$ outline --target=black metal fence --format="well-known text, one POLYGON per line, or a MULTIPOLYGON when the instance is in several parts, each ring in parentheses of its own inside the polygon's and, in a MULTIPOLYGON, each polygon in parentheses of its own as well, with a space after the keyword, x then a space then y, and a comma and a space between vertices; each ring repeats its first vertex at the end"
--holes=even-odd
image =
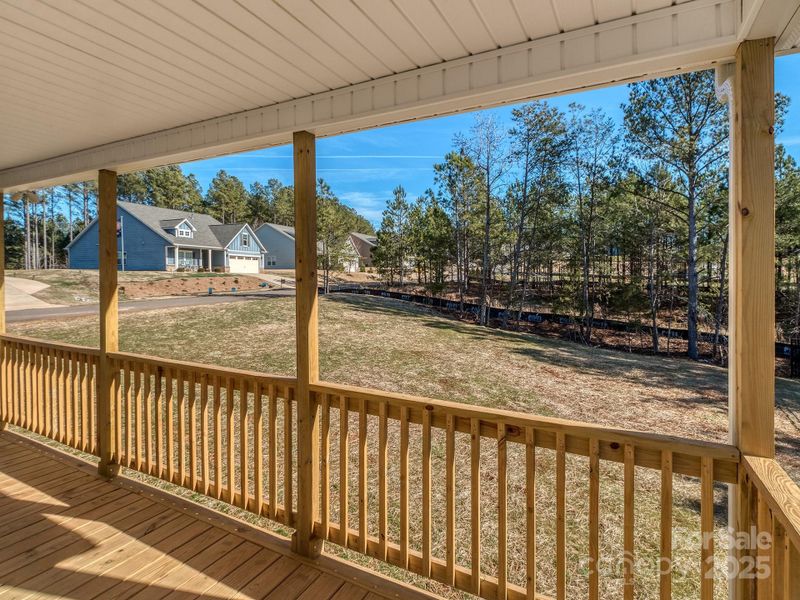
MULTIPOLYGON (((376 296, 401 300, 451 311, 458 311, 462 306, 460 302, 444 298, 354 286, 337 286, 330 289, 331 293, 346 293, 376 296)), ((489 318, 506 322, 516 322, 521 315, 521 322, 533 325, 547 323, 564 326, 578 325, 580 320, 571 315, 523 311, 520 316, 519 311, 510 311, 495 307, 489 307, 489 318)), ((644 333, 652 336, 652 326, 640 323, 599 318, 592 321, 592 327, 596 329, 630 333, 644 333)), ((792 377, 800 377, 800 340, 793 339, 791 343, 775 342, 775 354, 777 358, 789 359, 792 377)), ((657 327, 659 337, 688 340, 688 330, 663 327, 657 327)), ((479 304, 464 302, 463 310, 477 315, 481 309, 479 304)), ((699 332, 698 337, 702 342, 713 343, 715 334, 707 332, 699 332)), ((717 343, 727 346, 727 336, 720 335, 717 343)))

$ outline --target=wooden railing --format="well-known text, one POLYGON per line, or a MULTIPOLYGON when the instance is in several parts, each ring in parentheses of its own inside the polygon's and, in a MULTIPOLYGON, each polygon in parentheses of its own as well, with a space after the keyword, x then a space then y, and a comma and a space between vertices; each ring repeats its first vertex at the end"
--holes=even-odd
MULTIPOLYGON (((768 552, 772 571, 768 577, 738 585, 754 587, 758 598, 793 598, 800 592, 800 491, 773 460, 741 457, 735 447, 319 382, 310 389, 320 413, 320 507, 313 517, 315 534, 329 542, 487 599, 565 598, 577 590, 591 599, 610 597, 632 598, 639 586, 659 587, 661 598, 671 597, 673 587, 692 590, 703 600, 722 595, 713 574, 723 566, 725 549, 718 541, 723 527, 714 521, 715 483, 745 485, 750 499, 739 520, 773 536, 775 545, 754 551, 757 556, 768 552), (678 576, 669 567, 652 576, 640 571, 638 559, 647 557, 668 566, 683 552, 694 566, 678 576), (622 559, 619 577, 609 577, 601 565, 609 557, 622 559), (676 532, 688 524, 701 540, 681 544, 676 532), (620 538, 608 539, 616 518, 620 538), (634 529, 644 527, 648 535, 636 537, 634 529)), ((292 527, 298 517, 296 381, 292 378, 117 352, 108 354, 115 380, 112 408, 114 463, 217 499, 292 527)), ((2 334, 1 343, 0 419, 89 453, 97 454, 96 368, 100 357, 96 350, 2 334)))
MULTIPOLYGON (((576 473, 568 457, 584 457, 582 480, 588 479, 588 596, 597 599, 601 591, 600 499, 601 481, 609 463, 622 463, 622 477, 624 598, 634 598, 636 551, 634 546, 635 482, 637 466, 660 471, 660 561, 672 562, 672 500, 673 476, 684 475, 699 479, 700 533, 712 543, 704 545, 700 578, 701 599, 713 597, 713 482, 736 482, 739 453, 731 446, 628 431, 454 403, 329 384, 312 385, 321 406, 321 515, 316 527, 319 537, 484 598, 538 598, 537 571, 537 485, 537 462, 546 462, 556 473, 547 492, 555 501, 555 574, 549 586, 560 600, 567 595, 568 499, 567 475, 576 473), (350 478, 350 437, 357 439, 357 482, 350 478), (523 560, 510 561, 509 534, 514 530, 523 560), (421 514, 412 537, 410 510, 421 503, 421 514), (522 496, 513 515, 508 511, 512 492, 522 496), (444 529, 443 543, 434 544, 432 533, 444 529), (331 485, 331 464, 336 464, 337 485, 331 485), (389 513, 399 522, 391 536, 389 513), (400 481, 394 494, 387 493, 391 481, 400 481), (433 471, 434 454, 442 467, 433 471), (491 495, 489 512, 482 504, 491 495), (515 490, 508 484, 514 470, 515 490), (357 501, 351 503, 351 489, 355 489, 357 501), (483 551, 487 541, 492 553, 483 551), (335 433, 339 443, 330 443, 335 433)), ((671 587, 671 569, 666 569, 659 584, 667 598, 671 587)))
POLYGON ((99 350, 90 348, 47 342, 23 337, 0 335, 1 375, 0 382, 2 397, 0 404, 0 421, 8 422, 87 453, 97 454, 96 421, 97 417, 95 380, 99 350))
POLYGON ((749 576, 740 578, 738 582, 741 598, 792 599, 800 598, 800 489, 774 459, 748 456, 742 456, 741 484, 745 500, 739 508, 741 528, 746 534, 743 539, 737 540, 738 562, 749 576), (757 576, 766 572, 769 577, 757 576))
POLYGON ((119 464, 291 526, 293 522, 295 435, 296 425, 293 408, 295 384, 293 379, 245 371, 123 353, 109 353, 115 367, 116 411, 114 438, 119 455, 115 458, 119 464))

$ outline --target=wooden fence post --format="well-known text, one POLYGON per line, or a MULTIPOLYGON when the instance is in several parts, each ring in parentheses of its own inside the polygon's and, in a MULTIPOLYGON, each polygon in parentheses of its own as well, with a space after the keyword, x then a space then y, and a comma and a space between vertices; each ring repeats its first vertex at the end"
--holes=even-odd
MULTIPOLYGON (((729 204, 730 250, 729 315, 729 433, 731 442, 744 454, 772 458, 775 452, 774 426, 775 332, 775 238, 774 129, 774 39, 746 40, 737 48, 731 108, 731 170, 729 204)), ((740 477, 740 485, 731 487, 729 521, 736 531, 747 531, 747 491, 740 477)), ((732 598, 746 598, 751 582, 739 577, 731 589, 732 598)))
POLYGON ((320 432, 318 402, 308 386, 319 381, 318 336, 318 304, 315 136, 303 130, 293 135, 294 168, 296 304, 297 386, 296 400, 297 404, 298 494, 296 529, 293 539, 293 550, 307 556, 318 556, 322 549, 322 540, 314 535, 314 523, 319 512, 319 440, 320 432))
POLYGON ((100 461, 98 469, 100 475, 113 478, 119 471, 119 465, 115 463, 116 457, 114 433, 117 429, 114 425, 114 419, 120 418, 114 409, 114 382, 113 363, 107 356, 107 352, 115 352, 119 350, 118 321, 118 275, 117 208, 116 195, 117 175, 114 171, 102 170, 98 172, 99 303, 100 313, 100 355, 98 363, 97 384, 97 426, 98 446, 100 461))

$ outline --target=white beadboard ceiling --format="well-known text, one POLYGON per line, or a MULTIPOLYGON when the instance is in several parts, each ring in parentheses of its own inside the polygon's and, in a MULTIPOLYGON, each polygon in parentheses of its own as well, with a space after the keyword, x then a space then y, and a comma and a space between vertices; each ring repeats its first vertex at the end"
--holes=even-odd
POLYGON ((4 94, 0 110, 0 184, 9 189, 79 178, 98 168, 130 169, 286 142, 293 129, 304 128, 326 135, 651 75, 681 68, 695 68, 730 58, 744 23, 750 26, 772 1, 782 9, 771 13, 785 35, 783 50, 795 49, 800 33, 797 0, 425 0, 0 0, 0 74, 4 94))

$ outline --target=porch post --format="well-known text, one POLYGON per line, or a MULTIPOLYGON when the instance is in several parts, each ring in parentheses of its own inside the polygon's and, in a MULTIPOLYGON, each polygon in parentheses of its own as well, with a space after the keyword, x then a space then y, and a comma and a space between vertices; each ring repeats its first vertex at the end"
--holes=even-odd
MULTIPOLYGON (((5 307, 5 259, 4 214, 5 200, 4 191, 0 188, 0 334, 6 333, 5 307)), ((8 405, 8 399, 6 396, 7 387, 4 382, 0 387, 0 393, 2 396, 0 399, 0 411, 5 418, 8 405)), ((2 344, 0 344, 0 358, 3 362, 0 366, 0 371, 5 377, 5 363, 3 358, 5 354, 2 350, 2 344)), ((5 430, 7 422, 4 418, 0 418, 0 431, 5 430)))
POLYGON ((731 440, 743 453, 763 457, 774 457, 774 376, 775 311, 774 306, 775 274, 774 93, 774 39, 747 40, 738 47, 733 85, 733 127, 731 133, 731 189, 729 205, 730 243, 729 391, 731 440))
POLYGON ((317 400, 308 387, 319 380, 318 355, 318 330, 316 202, 315 136, 304 130, 293 135, 294 165, 295 238, 297 380, 296 392, 298 441, 298 500, 296 530, 293 540, 293 547, 296 552, 308 556, 318 556, 322 548, 322 540, 316 537, 314 531, 314 522, 319 511, 319 418, 317 400))
POLYGON ((97 430, 100 461, 98 469, 101 476, 112 477, 119 472, 114 442, 114 418, 120 418, 115 412, 113 405, 115 398, 113 364, 106 353, 118 351, 118 297, 117 234, 116 227, 117 217, 116 194, 117 175, 114 171, 102 170, 98 172, 98 228, 99 250, 99 297, 100 319, 100 355, 98 363, 97 386, 97 409, 98 419, 97 430))
MULTIPOLYGON (((775 299, 774 68, 774 39, 746 40, 737 48, 732 90, 731 167, 729 207, 730 247, 729 316, 729 440, 744 454, 765 457, 774 457, 775 299)), ((730 488, 729 523, 737 532, 747 528, 749 504, 742 475, 738 485, 730 488)), ((730 596, 738 600, 752 595, 752 581, 740 577, 730 588, 730 596)), ((742 558, 742 551, 734 550, 736 556, 742 558)))

